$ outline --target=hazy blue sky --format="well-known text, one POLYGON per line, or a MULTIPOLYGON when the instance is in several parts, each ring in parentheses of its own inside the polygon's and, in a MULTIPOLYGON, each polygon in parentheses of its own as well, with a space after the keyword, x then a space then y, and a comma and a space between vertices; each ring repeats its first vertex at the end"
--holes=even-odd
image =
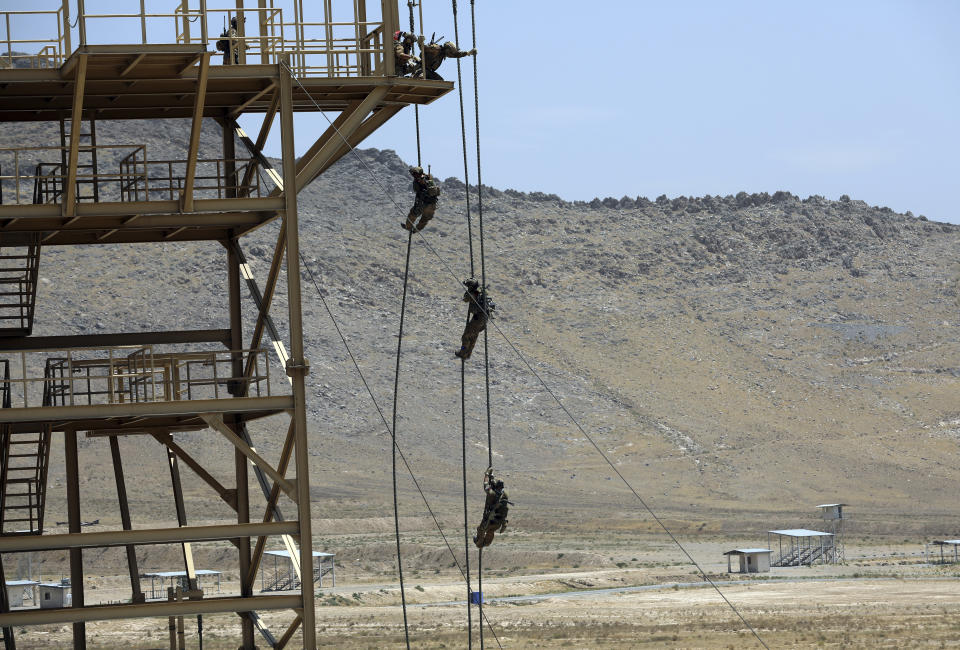
MULTIPOLYGON (((727 194, 785 189, 801 195, 849 196, 931 218, 960 222, 953 195, 958 180, 960 143, 960 0, 701 0, 655 1, 477 0, 483 181, 491 186, 558 193, 563 199, 633 196, 727 194)), ((424 157, 439 177, 463 176, 457 95, 455 91, 422 110, 424 157)), ((412 108, 408 108, 363 144, 397 150, 407 161, 416 160, 412 108)), ((450 0, 424 0, 425 31, 454 38, 450 0)), ((327 123, 317 114, 297 116, 298 152, 304 151, 327 123)), ((139 41, 139 26, 107 32, 102 21, 91 29, 91 42, 139 41)), ((138 10, 136 3, 117 0, 87 0, 87 11, 138 10)), ((470 46, 469 0, 459 0, 461 45, 470 46)), ((472 60, 464 59, 468 126, 473 124, 472 60)), ((174 0, 146 0, 149 11, 170 11, 174 0)), ((456 79, 456 62, 447 61, 440 74, 456 79)), ((55 0, 37 0, 31 9, 59 6, 55 0)), ((207 1, 209 7, 233 7, 234 1, 207 1)), ((279 142, 270 142, 267 153, 279 154, 279 142)), ((0 0, 0 7, 15 6, 13 0, 0 0)), ((244 121, 252 132, 257 117, 244 121)), ((474 134, 468 135, 472 163, 474 134)))
MULTIPOLYGON (((928 0, 764 1, 593 2, 477 0, 483 181, 496 187, 553 192, 567 199, 632 196, 727 194, 785 189, 804 197, 814 193, 837 199, 841 194, 935 219, 960 222, 956 202, 960 147, 960 2, 928 0)), ((424 156, 439 177, 463 175, 457 96, 454 92, 422 110, 424 156)), ((363 145, 395 149, 407 160, 415 159, 412 109, 407 109, 363 145)), ((424 0, 426 31, 453 37, 450 2, 424 0)), ((469 41, 469 1, 459 0, 461 44, 469 41)), ((472 124, 472 65, 464 58, 465 92, 472 124)), ((456 79, 456 64, 448 60, 440 72, 446 79, 456 79)), ((306 148, 310 127, 301 119, 299 149, 306 148)))

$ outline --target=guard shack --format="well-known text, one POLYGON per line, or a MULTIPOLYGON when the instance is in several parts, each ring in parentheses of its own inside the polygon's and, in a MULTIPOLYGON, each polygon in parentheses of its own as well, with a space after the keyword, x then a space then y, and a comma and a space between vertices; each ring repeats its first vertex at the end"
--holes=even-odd
POLYGON ((60 583, 45 583, 39 585, 39 606, 41 609, 69 607, 72 603, 71 592, 71 585, 60 583))
POLYGON ((727 572, 732 573, 731 559, 735 556, 739 558, 739 573, 747 573, 770 572, 770 560, 772 552, 770 549, 754 548, 747 549, 735 549, 725 552, 724 555, 727 556, 728 566, 727 572))
POLYGON ((826 529, 834 535, 835 563, 843 562, 845 557, 844 528, 844 508, 848 505, 844 503, 831 503, 817 505, 816 507, 821 510, 826 529))
POLYGON ((36 592, 39 582, 32 580, 14 580, 12 581, 5 581, 7 591, 7 595, 10 607, 24 607, 28 601, 31 605, 36 606, 37 602, 36 592))

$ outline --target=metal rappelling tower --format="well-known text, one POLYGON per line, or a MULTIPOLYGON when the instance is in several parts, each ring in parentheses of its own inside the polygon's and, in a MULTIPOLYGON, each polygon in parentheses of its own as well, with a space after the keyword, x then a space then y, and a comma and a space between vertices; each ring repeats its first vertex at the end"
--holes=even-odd
POLYGON ((85 621, 237 612, 243 648, 254 648, 256 627, 272 647, 283 647, 302 628, 304 647, 315 647, 313 580, 301 579, 298 593, 254 595, 254 581, 268 538, 281 539, 302 575, 313 576, 304 377, 308 370, 302 338, 297 193, 408 104, 427 104, 452 89, 453 83, 396 77, 392 34, 401 27, 397 0, 303 0, 209 3, 205 0, 182 0, 164 13, 147 13, 144 3, 124 3, 126 14, 97 13, 99 0, 37 1, 29 11, 0 10, 9 52, 0 59, 0 119, 6 130, 35 120, 59 124, 58 138, 0 152, 0 368, 3 406, 0 410, 0 554, 69 549, 72 607, 10 610, 5 597, 0 604, 0 623, 8 649, 13 646, 12 628, 47 623, 73 623, 74 647, 85 648, 85 621), (197 242, 226 247, 229 302, 216 329, 191 329, 184 323, 157 323, 156 331, 129 332, 107 314, 96 315, 114 333, 32 337, 38 274, 45 246, 197 242), (168 464, 157 464, 156 476, 170 474, 179 527, 158 528, 128 507, 119 436, 148 436, 165 446, 168 464), (101 517, 114 529, 82 533, 77 435, 86 436, 112 458, 119 503, 115 512, 82 511, 86 519, 101 517), (91 607, 86 605, 82 548, 125 547, 131 590, 131 603, 91 607), (142 142, 100 145, 115 120, 154 120, 160 117, 192 120, 180 160, 154 160, 142 142), (139 580, 137 545, 178 544, 183 550, 185 589, 162 601, 147 601, 139 580), (240 595, 210 598, 197 585, 191 542, 231 540, 237 548, 240 595), (193 527, 186 519, 182 483, 194 474, 237 515, 230 521, 193 527), (282 223, 266 282, 258 287, 240 249, 244 235, 278 218, 282 223), (45 513, 51 447, 64 449, 68 530, 51 534, 45 513), (224 484, 177 442, 178 432, 207 431, 210 446, 234 457, 234 476, 224 484), (248 420, 289 413, 289 425, 275 432, 283 450, 276 465, 258 454, 245 426, 248 420), (335 112, 339 116, 299 159, 294 157, 294 112, 335 112), (269 312, 282 266, 287 270, 288 331, 277 333, 269 312), (203 118, 215 118, 222 131, 222 151, 212 159, 199 156, 203 118), (282 145, 282 176, 273 171, 260 153, 276 120, 282 145), (291 610, 290 625, 273 636, 255 613, 267 609, 291 610), (235 121, 252 113, 264 115, 256 139, 247 138, 235 121), (261 500, 247 489, 251 466, 265 497, 251 519, 250 508, 261 500), (244 308, 257 316, 253 332, 242 332, 244 308), (257 304, 244 306, 240 289, 245 280, 257 304), (273 349, 263 344, 265 331, 275 339, 273 349), (187 464, 193 474, 180 476, 179 464, 187 464), (236 18, 235 31, 220 30, 236 18), (117 33, 128 43, 111 43, 117 33))

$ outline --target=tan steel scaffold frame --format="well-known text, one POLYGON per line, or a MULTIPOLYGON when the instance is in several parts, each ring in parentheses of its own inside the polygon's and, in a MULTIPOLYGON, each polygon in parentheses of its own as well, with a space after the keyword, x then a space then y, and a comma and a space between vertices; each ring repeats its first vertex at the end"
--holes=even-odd
POLYGON ((303 579, 298 594, 253 594, 254 582, 270 537, 279 538, 300 575, 313 575, 305 379, 309 367, 303 345, 297 193, 408 104, 428 104, 451 90, 453 83, 394 77, 392 34, 400 25, 398 0, 295 0, 287 16, 269 0, 258 0, 255 9, 235 0, 210 8, 206 0, 181 0, 171 14, 146 14, 143 2, 131 4, 123 20, 140 19, 139 44, 89 44, 86 23, 114 18, 86 10, 99 0, 50 0, 51 11, 0 11, 7 49, 32 43, 42 51, 24 58, 31 67, 8 54, 0 71, 0 123, 60 121, 63 138, 50 160, 37 160, 33 175, 18 168, 24 152, 13 152, 15 170, 0 169, 15 185, 35 183, 34 201, 0 202, 0 242, 7 246, 203 241, 219 241, 227 250, 228 322, 222 328, 52 336, 0 335, 0 356, 19 369, 3 388, 15 403, 0 409, 0 433, 44 430, 63 437, 67 495, 68 533, 0 536, 0 554, 68 550, 74 605, 59 609, 0 611, 0 629, 21 634, 21 626, 73 623, 74 648, 86 648, 85 621, 151 617, 178 617, 231 612, 239 614, 241 647, 253 649, 258 629, 272 648, 283 648, 301 631, 303 648, 316 647, 313 583, 303 579), (119 168, 100 173, 96 142, 81 143, 86 123, 108 139, 113 119, 189 118, 191 124, 183 161, 160 161, 166 177, 149 176, 145 150, 130 142, 134 152, 119 168), (176 507, 177 528, 138 527, 127 498, 120 435, 144 435, 163 447, 176 507), (77 439, 82 432, 96 445, 109 443, 118 499, 115 529, 81 533, 81 496, 77 439), (83 548, 122 547, 132 590, 130 604, 89 607, 84 599, 83 548), (174 600, 148 603, 139 581, 138 545, 177 544, 182 548, 187 589, 174 600), (198 589, 190 544, 226 540, 238 549, 240 596, 208 598, 198 589), (278 218, 279 231, 262 293, 239 245, 240 237, 278 218), (234 522, 197 526, 189 523, 183 487, 197 481, 237 514, 234 522), (178 443, 177 432, 204 430, 234 458, 232 480, 224 480, 178 443), (247 431, 246 422, 278 413, 290 416, 276 464, 256 449, 247 431), (298 160, 294 152, 294 112, 338 113, 332 124, 298 160), (240 20, 238 64, 223 64, 213 48, 221 17, 250 15, 250 34, 240 20), (269 315, 286 264, 288 350, 269 315), (16 24, 29 13, 57 23, 45 41, 17 37, 16 24), (223 127, 222 156, 209 159, 200 147, 204 118, 213 118, 223 127), (275 120, 281 133, 282 175, 271 166, 261 153, 275 120), (291 620, 273 636, 255 612, 270 609, 292 610, 291 620), (242 282, 257 302, 254 331, 243 333, 242 282), (271 379, 264 357, 268 332, 287 377, 271 379), (236 124, 237 117, 264 113, 262 125, 253 140, 236 124), (247 480, 251 467, 265 496, 254 515, 247 480), (150 42, 156 21, 172 21, 175 27, 162 43, 150 42), (42 373, 27 369, 29 354, 53 361, 42 373), (212 376, 179 377, 193 363, 203 363, 212 376), (342 2, 354 19, 334 22, 333 6, 342 2), (94 186, 92 197, 77 189, 94 186), (292 516, 282 517, 281 500, 292 516))

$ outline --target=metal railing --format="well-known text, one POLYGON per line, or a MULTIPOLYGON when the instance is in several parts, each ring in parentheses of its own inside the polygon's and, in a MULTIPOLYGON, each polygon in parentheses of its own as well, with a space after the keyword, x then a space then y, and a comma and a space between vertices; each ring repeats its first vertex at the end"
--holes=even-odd
POLYGON ((59 67, 71 51, 67 22, 64 17, 64 7, 53 10, 37 10, 33 11, 15 10, 0 10, 0 26, 4 30, 0 42, 5 45, 7 51, 0 56, 0 68, 9 68, 32 67, 36 68, 59 67), (37 32, 37 23, 41 24, 39 33, 51 34, 45 38, 14 38, 14 30, 32 34, 37 32), (38 51, 31 53, 19 52, 21 48, 38 51), (55 30, 56 37, 52 36, 55 30))
POLYGON ((120 346, 104 348, 74 348, 62 350, 25 351, 11 354, 4 361, 12 371, 8 381, 11 404, 16 407, 95 405, 226 398, 246 387, 246 395, 252 397, 268 396, 279 393, 271 386, 270 366, 267 350, 234 350, 164 353, 156 353, 151 346, 120 346), (240 359, 253 358, 253 371, 250 377, 244 377, 240 359))
MULTIPOLYGON (((182 191, 188 160, 147 160, 145 147, 132 152, 120 161, 120 200, 124 202, 157 199, 177 199, 182 191)), ((226 198, 230 196, 260 197, 265 191, 260 175, 246 172, 256 163, 251 159, 207 159, 197 159, 194 180, 194 197, 199 198, 226 198), (228 173, 229 165, 233 165, 233 171, 228 173), (250 179, 246 184, 240 179, 250 179)))
MULTIPOLYGON (((183 188, 187 164, 187 160, 149 160, 146 145, 80 145, 80 153, 97 152, 98 164, 78 163, 75 185, 77 201, 121 202, 178 199, 183 188), (115 159, 118 171, 110 173, 102 171, 115 159)), ((69 151, 67 147, 38 147, 0 148, 0 204, 58 204, 62 201, 67 180, 63 160, 69 151)), ((259 174, 247 173, 254 163, 252 158, 233 159, 204 158, 197 160, 194 182, 195 198, 260 197, 270 192, 259 174)))
MULTIPOLYGON (((3 204, 57 203, 62 195, 67 177, 64 170, 69 147, 54 146, 0 148, 0 172, 5 169, 7 173, 0 173, 0 188, 3 188, 3 204)), ((88 198, 83 190, 97 184, 102 187, 110 183, 120 184, 121 178, 118 174, 102 174, 90 163, 78 162, 76 184, 78 201, 88 198)), ((79 145, 79 154, 88 154, 96 150, 102 160, 109 157, 103 155, 112 150, 137 150, 145 145, 79 145)))
POLYGON ((181 0, 169 11, 147 11, 147 0, 124 3, 124 13, 99 9, 107 6, 103 0, 76 0, 76 15, 71 15, 71 0, 61 0, 60 8, 43 11, 0 11, 0 17, 6 30, 0 43, 7 42, 6 67, 36 67, 59 66, 73 51, 72 46, 96 44, 103 33, 115 44, 118 34, 137 35, 126 42, 166 44, 202 44, 209 49, 215 49, 217 41, 225 41, 222 63, 277 64, 282 58, 289 55, 293 74, 298 77, 329 77, 380 76, 394 72, 385 70, 386 49, 393 46, 391 34, 398 26, 384 24, 382 3, 363 0, 330 0, 305 2, 301 0, 268 0, 265 7, 237 8, 232 2, 213 7, 205 0, 181 0), (48 38, 17 38, 17 32, 34 34, 37 26, 21 27, 20 23, 28 22, 27 16, 41 17, 50 22, 48 38), (40 50, 36 53, 13 55, 14 46, 40 50), (227 35, 232 18, 238 19, 237 36, 227 35))

